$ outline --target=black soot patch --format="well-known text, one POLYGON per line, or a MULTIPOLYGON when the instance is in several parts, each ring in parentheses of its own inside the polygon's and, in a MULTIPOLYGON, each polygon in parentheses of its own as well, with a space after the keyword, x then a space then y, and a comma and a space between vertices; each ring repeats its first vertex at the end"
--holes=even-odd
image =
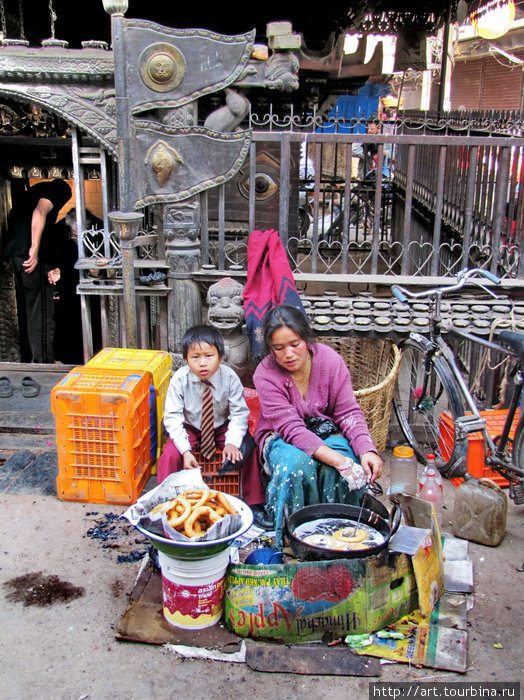
POLYGON ((6 595, 6 600, 13 602, 21 602, 26 606, 34 605, 43 607, 52 605, 58 602, 66 602, 80 597, 85 594, 85 589, 81 587, 76 587, 72 583, 65 581, 61 581, 57 575, 45 575, 41 572, 32 572, 9 580, 3 584, 5 588, 11 589, 6 595))

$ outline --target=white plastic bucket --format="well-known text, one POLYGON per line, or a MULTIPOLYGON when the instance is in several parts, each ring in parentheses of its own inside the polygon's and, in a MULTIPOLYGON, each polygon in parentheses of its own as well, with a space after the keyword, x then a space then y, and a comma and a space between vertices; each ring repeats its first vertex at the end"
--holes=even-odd
POLYGON ((216 624, 222 615, 224 603, 225 576, 229 560, 229 548, 216 554, 202 559, 180 559, 168 556, 159 551, 159 560, 162 576, 163 610, 166 621, 176 627, 188 629, 203 629, 216 624))

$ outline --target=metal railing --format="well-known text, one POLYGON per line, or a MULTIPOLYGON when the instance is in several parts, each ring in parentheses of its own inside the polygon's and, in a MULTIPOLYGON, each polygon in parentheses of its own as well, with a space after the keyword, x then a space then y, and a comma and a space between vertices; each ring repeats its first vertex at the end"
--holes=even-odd
POLYGON ((521 252, 524 211, 521 182, 524 141, 516 119, 510 127, 499 119, 476 121, 474 129, 467 118, 458 123, 456 115, 438 123, 427 116, 373 124, 370 133, 355 133, 364 126, 358 121, 285 119, 270 114, 261 120, 252 116, 253 141, 248 162, 234 181, 220 188, 217 194, 203 196, 203 210, 207 215, 202 231, 203 263, 222 271, 245 269, 248 233, 258 229, 273 228, 278 229, 296 276, 339 276, 388 278, 402 276, 430 279, 453 276, 461 267, 473 265, 489 269, 509 283, 524 277, 524 261, 521 252))

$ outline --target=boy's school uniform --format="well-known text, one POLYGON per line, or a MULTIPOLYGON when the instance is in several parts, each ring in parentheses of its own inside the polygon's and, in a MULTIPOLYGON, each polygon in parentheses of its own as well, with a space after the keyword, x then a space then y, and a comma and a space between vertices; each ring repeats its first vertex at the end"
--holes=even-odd
MULTIPOLYGON (((205 386, 201 379, 192 372, 187 364, 176 371, 171 380, 166 396, 164 411, 164 425, 169 437, 158 462, 157 480, 160 484, 168 475, 183 468, 183 452, 197 450, 200 440, 202 412, 202 398, 205 386)), ((215 373, 208 379, 213 397, 215 440, 218 449, 222 449, 225 444, 232 444, 240 449, 248 429, 249 409, 245 400, 244 389, 238 376, 230 367, 221 363, 215 373)), ((245 459, 241 468, 241 494, 246 503, 253 504, 265 503, 265 492, 261 484, 257 453, 254 449, 245 459)))
MULTIPOLYGON (((166 396, 164 411, 164 423, 167 433, 181 453, 192 449, 183 423, 188 423, 199 431, 201 427, 202 409, 202 401, 205 385, 186 365, 177 370, 171 379, 166 396)), ((219 368, 208 380, 213 397, 214 423, 215 429, 229 422, 225 442, 239 448, 247 431, 249 411, 245 400, 243 387, 238 376, 230 367, 220 364, 219 368)))

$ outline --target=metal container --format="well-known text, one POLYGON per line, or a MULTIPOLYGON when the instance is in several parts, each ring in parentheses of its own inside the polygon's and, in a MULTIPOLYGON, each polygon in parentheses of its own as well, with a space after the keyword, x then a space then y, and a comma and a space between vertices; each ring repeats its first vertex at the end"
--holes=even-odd
POLYGON ((464 481, 458 488, 455 496, 452 526, 453 536, 489 546, 497 546, 505 535, 506 527, 508 499, 504 491, 495 483, 488 479, 483 478, 464 481))
POLYGON ((284 513, 284 533, 295 556, 303 561, 316 561, 338 559, 362 558, 379 554, 386 549, 390 538, 399 527, 401 518, 401 512, 399 507, 394 505, 388 520, 378 513, 361 506, 354 506, 343 504, 334 504, 322 503, 303 507, 292 514, 284 513), (365 549, 353 550, 340 550, 330 549, 309 544, 294 535, 296 528, 306 523, 323 518, 346 519, 352 523, 359 523, 372 527, 385 537, 381 544, 376 544, 365 549))
POLYGON ((150 540, 151 544, 161 552, 170 557, 181 559, 203 559, 219 553, 231 546, 233 540, 238 537, 251 527, 253 520, 253 514, 249 506, 239 499, 228 494, 228 499, 242 518, 242 525, 238 530, 227 537, 215 540, 191 542, 188 538, 187 542, 179 541, 175 541, 152 531, 138 524, 134 526, 146 537, 150 540))

